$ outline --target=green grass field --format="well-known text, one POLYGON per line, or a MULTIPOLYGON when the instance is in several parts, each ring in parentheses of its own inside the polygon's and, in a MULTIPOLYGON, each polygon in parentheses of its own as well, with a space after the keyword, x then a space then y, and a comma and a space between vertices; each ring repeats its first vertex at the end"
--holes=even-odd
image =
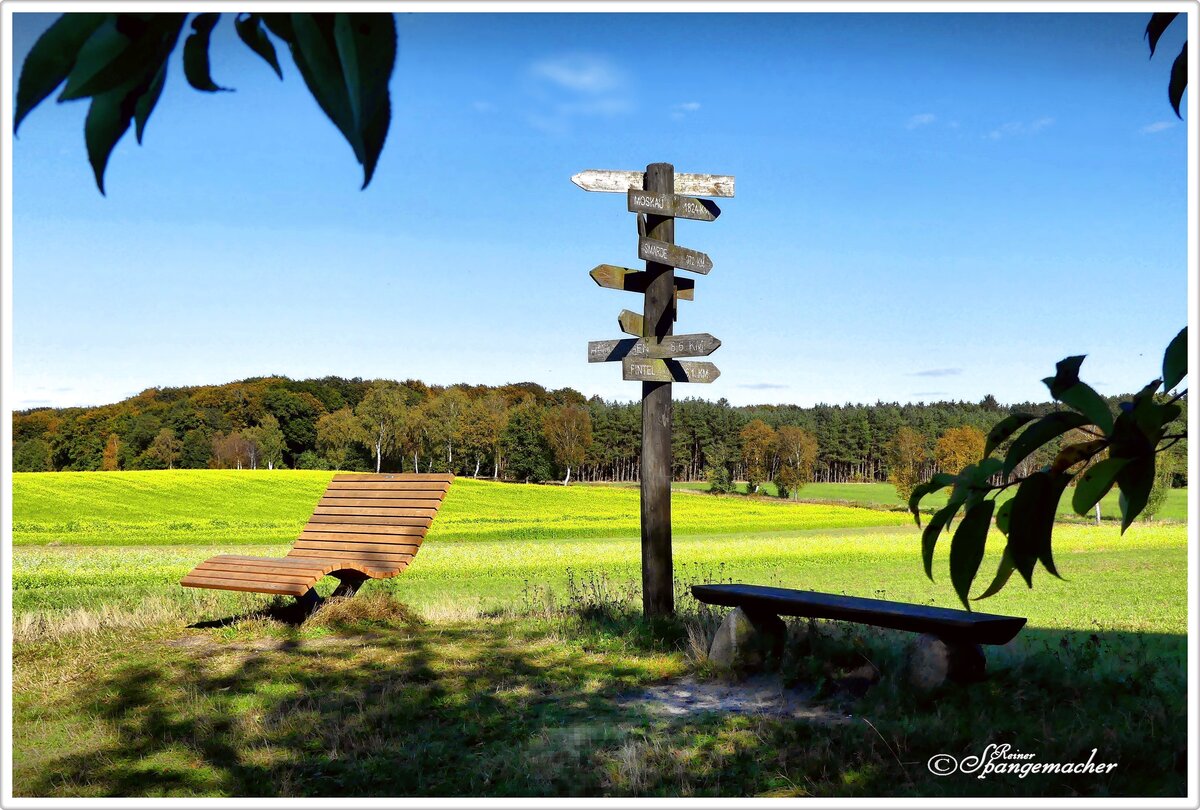
MULTIPOLYGON (((901 509, 907 509, 907 505, 897 495, 893 486, 885 483, 811 483, 798 492, 798 500, 805 502, 826 502, 901 509)), ((1156 520, 1187 522, 1187 492, 1181 488, 1169 492, 1160 515, 1156 516, 1156 520)), ((1119 520, 1118 493, 1114 488, 1101 501, 1102 520, 1119 520)), ((1067 488, 1058 509, 1060 516, 1085 521, 1091 519, 1091 514, 1086 518, 1079 517, 1070 506, 1074 488, 1067 488)), ((933 509, 946 503, 949 492, 943 491, 926 497, 922 503, 922 509, 933 509)), ((682 482, 673 484, 673 489, 706 492, 709 484, 702 482, 682 482)), ((760 487, 760 494, 773 498, 779 495, 774 484, 767 482, 760 487)), ((1000 503, 1013 496, 1016 490, 1008 489, 997 496, 1000 503)), ((740 494, 747 494, 747 484, 741 481, 736 485, 740 494)))
MULTIPOLYGON (((16 796, 204 795, 777 795, 1182 795, 1186 654, 1186 525, 1140 522, 1122 536, 1114 525, 1059 524, 1055 533, 1056 558, 1066 582, 1038 571, 1033 592, 1016 582, 980 608, 1030 617, 1028 627, 1013 643, 990 653, 991 679, 941 693, 934 703, 906 692, 900 672, 907 634, 823 623, 832 664, 849 667, 871 660, 885 677, 862 698, 841 694, 821 669, 791 674, 821 711, 852 719, 809 723, 720 713, 668 719, 618 699, 636 687, 682 676, 713 678, 692 639, 711 634, 718 619, 686 596, 687 583, 742 580, 955 607, 942 543, 931 584, 920 569, 918 532, 903 512, 677 492, 673 504, 680 619, 651 625, 638 618, 639 547, 637 490, 618 487, 524 486, 458 479, 412 567, 394 580, 367 583, 357 600, 329 606, 299 628, 272 618, 286 599, 180 588, 177 581, 191 566, 218 552, 282 555, 293 540, 331 474, 322 472, 170 471, 140 473, 18 474, 13 478, 14 786, 16 796), (1093 746, 1122 763, 1112 777, 1009 780, 937 779, 922 766, 934 752, 977 753, 988 741, 1007 741, 1048 761, 1085 759, 1093 746)), ((988 579, 1002 538, 993 533, 981 578, 988 579)))

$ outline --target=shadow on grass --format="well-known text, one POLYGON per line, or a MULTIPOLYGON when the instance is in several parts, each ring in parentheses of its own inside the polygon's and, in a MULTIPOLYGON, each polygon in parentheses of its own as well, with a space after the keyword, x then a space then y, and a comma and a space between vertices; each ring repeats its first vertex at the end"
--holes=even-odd
POLYGON ((906 634, 821 623, 819 653, 787 675, 820 693, 823 660, 847 665, 868 658, 886 674, 861 700, 828 689, 822 699, 863 720, 830 726, 764 717, 710 714, 667 719, 615 697, 682 671, 687 630, 680 622, 645 623, 635 611, 592 604, 551 616, 428 623, 383 593, 333 601, 300 627, 268 614, 191 631, 191 645, 157 644, 115 652, 100 679, 74 687, 68 697, 71 725, 104 731, 15 774, 16 795, 449 796, 749 795, 944 796, 1183 795, 1186 789, 1186 639, 1181 636, 1069 633, 1027 628, 1014 644, 990 653, 992 677, 986 682, 918 698, 906 689, 900 673, 906 634), (1099 761, 1120 763, 1106 776, 933 777, 924 765, 933 754, 978 755, 988 743, 1007 742, 1047 763, 1085 761, 1094 747, 1099 761))

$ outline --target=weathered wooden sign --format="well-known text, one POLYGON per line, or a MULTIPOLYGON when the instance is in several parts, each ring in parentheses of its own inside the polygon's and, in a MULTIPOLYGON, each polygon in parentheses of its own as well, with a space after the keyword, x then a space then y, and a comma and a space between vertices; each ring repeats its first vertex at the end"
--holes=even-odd
POLYGON ((621 330, 627 334, 639 337, 645 335, 643 315, 627 310, 622 310, 618 317, 618 323, 621 330))
POLYGON ((686 357, 708 356, 722 344, 717 338, 707 333, 684 335, 669 335, 661 338, 647 337, 614 340, 592 341, 588 342, 588 362, 604 362, 620 360, 627 358, 651 358, 664 359, 686 357))
MULTIPOLYGON (((596 266, 589 274, 599 286, 611 289, 621 290, 638 293, 644 293, 649 279, 647 272, 606 264, 596 266)), ((694 300, 694 292, 695 280, 686 278, 674 278, 677 298, 683 300, 694 300)))
POLYGON ((720 371, 713 363, 662 359, 624 358, 622 362, 623 368, 623 379, 627 381, 669 382, 711 383, 719 377, 720 371))
POLYGON ((668 216, 705 221, 713 221, 720 215, 720 209, 713 201, 667 193, 657 193, 640 190, 630 189, 627 193, 627 207, 630 212, 668 216))
POLYGON ((706 254, 648 237, 640 237, 638 248, 640 258, 646 261, 662 263, 701 274, 707 274, 712 268, 712 261, 706 254))
MULTIPOLYGON (((575 174, 571 179, 574 184, 587 191, 624 193, 631 189, 643 190, 644 174, 640 171, 600 170, 590 169, 575 174)), ((734 197, 735 180, 734 176, 700 174, 678 173, 674 175, 673 189, 676 194, 694 195, 716 197, 734 197)))

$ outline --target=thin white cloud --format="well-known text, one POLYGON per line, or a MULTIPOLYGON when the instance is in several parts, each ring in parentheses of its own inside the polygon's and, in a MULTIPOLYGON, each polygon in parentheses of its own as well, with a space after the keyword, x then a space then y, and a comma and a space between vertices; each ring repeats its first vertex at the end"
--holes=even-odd
POLYGON ((984 138, 992 140, 997 140, 1008 137, 1033 135, 1056 123, 1053 117, 1042 117, 1028 122, 1015 121, 1006 123, 988 133, 984 138))
POLYGON ((753 390, 776 390, 789 388, 790 386, 783 384, 761 382, 759 383, 745 383, 737 385, 738 388, 753 390))
POLYGON ((531 64, 528 69, 528 81, 526 88, 532 107, 526 114, 526 121, 536 129, 554 135, 564 135, 570 131, 572 120, 578 118, 613 118, 631 113, 636 109, 627 73, 611 60, 595 54, 573 53, 544 58, 531 64))
POLYGON ((924 113, 911 116, 905 123, 905 128, 911 130, 932 124, 936 121, 936 115, 931 113, 924 113))
POLYGON ((472 103, 472 107, 476 112, 483 113, 488 113, 496 111, 497 107, 493 102, 480 100, 477 100, 472 103))
POLYGON ((533 64, 530 69, 533 76, 565 89, 579 93, 596 94, 614 91, 620 89, 624 83, 623 72, 612 63, 600 57, 586 54, 569 54, 561 56, 543 59, 533 64))
POLYGON ((962 368, 937 368, 911 372, 907 376, 928 377, 942 377, 958 375, 962 373, 962 368))
POLYGON ((701 109, 701 103, 693 101, 674 104, 671 109, 671 118, 674 120, 683 120, 689 114, 697 111, 701 109))
POLYGON ((1141 134, 1153 134, 1167 130, 1175 126, 1175 122, 1167 120, 1160 120, 1144 126, 1139 130, 1141 134))

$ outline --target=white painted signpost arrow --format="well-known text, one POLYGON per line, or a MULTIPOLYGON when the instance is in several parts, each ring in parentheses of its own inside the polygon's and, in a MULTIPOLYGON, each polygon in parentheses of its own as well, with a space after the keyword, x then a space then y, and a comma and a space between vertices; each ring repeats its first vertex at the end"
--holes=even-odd
POLYGON ((657 359, 627 358, 622 360, 624 381, 674 382, 711 383, 720 375, 719 369, 712 363, 657 359))
MULTIPOLYGON (((601 264, 591 270, 590 275, 599 286, 611 289, 641 293, 645 292, 648 276, 646 272, 608 264, 601 264)), ((683 300, 694 300, 694 292, 695 280, 686 278, 674 278, 677 298, 683 300)))
POLYGON ((668 216, 705 221, 713 221, 720 215, 720 209, 716 204, 708 200, 674 194, 649 192, 631 189, 627 193, 627 207, 630 212, 668 216))
MULTIPOLYGON (((601 170, 589 169, 576 174, 571 179, 574 184, 587 191, 625 193, 631 189, 643 191, 644 173, 639 171, 601 170)), ((674 177, 674 193, 679 194, 718 197, 734 197, 735 178, 733 176, 700 174, 676 173, 674 177)))
POLYGON ((651 262, 656 262, 702 274, 707 274, 712 268, 712 261, 706 254, 648 237, 640 237, 638 247, 639 258, 651 262))
POLYGON ((712 354, 721 344, 720 340, 707 333, 681 335, 670 335, 660 338, 648 337, 613 340, 592 341, 588 342, 588 362, 604 362, 620 360, 627 358, 650 358, 667 359, 671 358, 705 356, 712 354))

